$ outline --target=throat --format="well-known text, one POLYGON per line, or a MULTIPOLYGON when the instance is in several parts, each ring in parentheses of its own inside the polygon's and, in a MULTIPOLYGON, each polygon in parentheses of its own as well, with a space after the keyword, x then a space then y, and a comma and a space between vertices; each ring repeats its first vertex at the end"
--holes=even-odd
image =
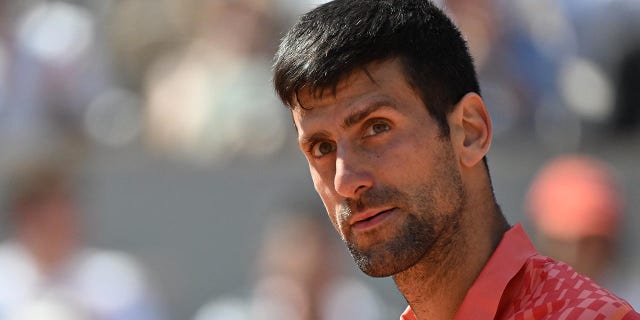
POLYGON ((467 293, 472 286, 498 245, 505 231, 510 228, 498 208, 497 214, 493 215, 494 219, 488 219, 483 223, 475 223, 474 228, 463 224, 469 221, 467 216, 461 220, 463 226, 456 231, 448 241, 444 241, 417 264, 401 273, 394 275, 394 280, 418 319, 453 319, 462 304, 467 293))
POLYGON ((467 291, 475 280, 476 274, 471 275, 468 273, 469 265, 467 248, 469 248, 464 238, 459 239, 450 239, 439 247, 434 249, 417 264, 406 270, 393 276, 394 281, 416 315, 420 319, 453 319, 465 296, 467 291))

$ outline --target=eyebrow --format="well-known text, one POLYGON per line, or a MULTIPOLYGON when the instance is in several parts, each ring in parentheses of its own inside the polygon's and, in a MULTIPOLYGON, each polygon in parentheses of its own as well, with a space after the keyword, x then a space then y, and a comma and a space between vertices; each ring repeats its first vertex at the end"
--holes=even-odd
MULTIPOLYGON (((378 100, 365 107, 354 111, 347 116, 344 120, 341 126, 346 129, 352 127, 366 118, 371 114, 380 109, 387 108, 396 109, 395 105, 394 105, 387 100, 378 100)), ((299 138, 299 145, 305 145, 321 140, 327 139, 330 135, 325 131, 319 131, 307 137, 303 136, 299 138)))
POLYGON ((385 100, 379 100, 364 108, 356 110, 347 116, 344 120, 342 126, 344 128, 348 128, 353 126, 369 116, 372 113, 382 108, 390 108, 395 109, 394 105, 389 103, 389 101, 385 100))
POLYGON ((323 140, 328 138, 329 136, 326 132, 322 131, 313 134, 307 137, 300 137, 299 142, 300 146, 308 145, 317 141, 323 140))

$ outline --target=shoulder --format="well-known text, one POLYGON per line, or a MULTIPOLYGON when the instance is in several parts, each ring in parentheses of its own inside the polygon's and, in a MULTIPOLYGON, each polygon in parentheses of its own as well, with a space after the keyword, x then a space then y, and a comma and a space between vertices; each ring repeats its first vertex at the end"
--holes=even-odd
POLYGON ((121 288, 125 288, 135 291, 144 285, 146 274, 145 270, 135 257, 126 253, 112 250, 84 249, 77 257, 74 271, 79 280, 88 285, 94 285, 98 287, 121 288))
POLYGON ((119 310, 146 300, 149 293, 146 272, 140 263, 132 256, 122 252, 106 250, 85 249, 78 256, 72 272, 75 288, 80 294, 80 298, 85 304, 93 306, 101 310, 119 310))
POLYGON ((34 285, 38 282, 40 275, 32 258, 19 244, 12 242, 5 242, 0 245, 0 294, 4 291, 13 291, 34 285))
POLYGON ((11 242, 4 242, 0 244, 0 311, 6 310, 7 307, 21 301, 30 295, 37 286, 40 281, 40 275, 35 265, 29 256, 17 243, 11 242))
POLYGON ((527 262, 523 271, 523 289, 519 298, 514 303, 519 305, 515 308, 521 310, 521 314, 541 315, 530 319, 637 319, 636 314, 628 303, 597 284, 591 279, 576 272, 568 265, 540 255, 536 255, 530 258, 527 262))

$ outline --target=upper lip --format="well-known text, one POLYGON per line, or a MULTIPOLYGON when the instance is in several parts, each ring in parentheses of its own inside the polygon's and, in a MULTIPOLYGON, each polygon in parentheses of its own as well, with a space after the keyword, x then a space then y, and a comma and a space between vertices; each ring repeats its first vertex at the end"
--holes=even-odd
POLYGON ((353 214, 349 219, 349 225, 352 225, 364 220, 368 219, 381 213, 393 209, 392 207, 387 207, 389 208, 384 208, 370 209, 353 214))

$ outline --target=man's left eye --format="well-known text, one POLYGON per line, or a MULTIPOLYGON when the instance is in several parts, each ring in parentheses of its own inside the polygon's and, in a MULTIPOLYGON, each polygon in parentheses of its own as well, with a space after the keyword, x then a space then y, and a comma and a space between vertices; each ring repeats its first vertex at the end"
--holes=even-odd
POLYGON ((365 132, 365 136, 371 136, 379 134, 387 131, 390 130, 390 125, 384 122, 375 122, 368 126, 365 132))

